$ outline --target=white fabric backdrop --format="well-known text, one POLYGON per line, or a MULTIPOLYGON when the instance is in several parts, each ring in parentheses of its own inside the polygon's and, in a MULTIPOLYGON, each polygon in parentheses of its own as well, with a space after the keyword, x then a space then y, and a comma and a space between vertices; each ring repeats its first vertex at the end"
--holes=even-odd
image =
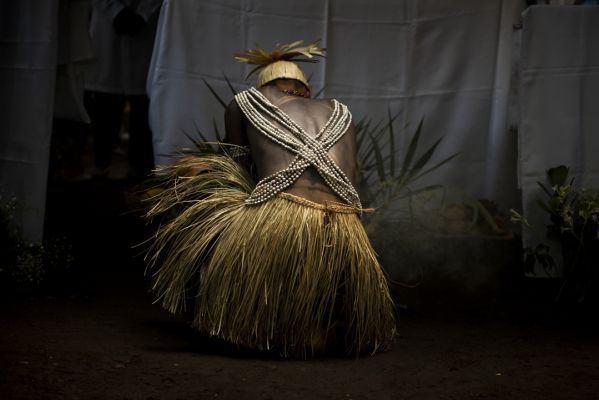
POLYGON ((421 117, 425 117, 423 147, 444 135, 436 160, 460 151, 460 157, 430 177, 431 181, 462 188, 473 195, 488 197, 505 205, 517 204, 515 157, 517 140, 508 134, 507 117, 513 26, 519 19, 523 2, 503 0, 463 0, 448 2, 433 0, 307 0, 292 4, 275 0, 168 0, 163 3, 148 84, 151 101, 151 124, 158 164, 170 162, 167 155, 189 144, 183 132, 194 134, 196 127, 207 134, 212 134, 214 121, 222 129, 222 109, 204 85, 203 78, 229 101, 232 97, 222 77, 225 73, 239 90, 254 82, 244 80, 249 67, 235 63, 232 53, 258 44, 266 48, 300 38, 307 40, 321 38, 328 51, 327 61, 307 67, 315 89, 324 88, 325 97, 336 97, 350 106, 356 120, 367 114, 375 120, 386 117, 388 106, 393 114, 402 113, 397 122, 398 142, 405 145, 407 139, 406 132, 412 133, 421 117))
POLYGON ((562 164, 570 167, 570 173, 580 187, 599 188, 599 113, 596 108, 599 103, 599 7, 531 7, 524 13, 522 39, 520 103, 521 107, 519 135, 519 167, 524 211, 534 229, 524 231, 523 240, 525 247, 544 241, 545 227, 549 222, 548 215, 537 206, 536 201, 544 197, 536 181, 545 182, 545 171, 549 168, 562 164))
POLYGON ((53 112, 57 54, 58 2, 48 1, 21 0, 0 2, 0 106, 0 193, 3 199, 15 197, 18 203, 14 221, 28 240, 38 241, 42 240, 48 168, 49 151, 53 112))
MULTIPOLYGON (((511 72, 518 57, 514 50, 512 25, 518 21, 522 2, 514 0, 463 0, 448 2, 436 0, 380 0, 376 2, 352 0, 306 0, 291 7, 276 0, 166 0, 161 13, 148 85, 151 98, 151 120, 159 162, 167 162, 166 155, 189 143, 182 132, 195 133, 196 127, 210 135, 214 123, 222 129, 222 109, 203 84, 204 78, 229 100, 231 96, 222 75, 226 74, 238 89, 246 87, 245 77, 249 67, 233 62, 232 53, 259 44, 268 48, 277 42, 321 38, 330 51, 327 61, 307 67, 316 89, 324 87, 326 96, 339 98, 351 107, 356 119, 367 114, 382 119, 390 106, 392 113, 402 112, 397 127, 413 126, 424 115, 426 119, 424 133, 430 143, 440 135, 446 135, 437 159, 460 150, 462 156, 429 179, 462 188, 474 195, 490 197, 505 207, 520 203, 516 182, 516 165, 523 191, 524 211, 530 215, 535 209, 536 181, 542 178, 546 168, 560 163, 569 164, 582 186, 599 186, 597 158, 593 155, 599 144, 596 134, 599 115, 591 111, 599 93, 597 72, 598 8, 586 7, 533 7, 525 15, 522 43, 520 144, 518 161, 513 137, 508 132, 508 108, 511 72)), ((0 38, 0 186, 5 195, 18 197, 21 205, 15 220, 30 239, 41 239, 55 78, 57 7, 55 1, 33 5, 33 1, 0 2, 0 20, 3 27, 0 38)))

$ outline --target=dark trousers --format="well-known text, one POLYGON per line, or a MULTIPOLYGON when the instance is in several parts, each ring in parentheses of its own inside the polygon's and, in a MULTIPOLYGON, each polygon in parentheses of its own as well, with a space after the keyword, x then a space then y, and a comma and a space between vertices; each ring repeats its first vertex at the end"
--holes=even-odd
POLYGON ((110 165, 113 144, 118 141, 118 137, 123 121, 125 102, 129 101, 130 106, 129 123, 129 136, 128 155, 129 175, 135 177, 146 177, 154 167, 153 156, 152 137, 148 122, 149 98, 145 95, 126 95, 97 92, 86 92, 88 111, 90 115, 94 142, 94 154, 95 164, 98 169, 105 169, 110 165))

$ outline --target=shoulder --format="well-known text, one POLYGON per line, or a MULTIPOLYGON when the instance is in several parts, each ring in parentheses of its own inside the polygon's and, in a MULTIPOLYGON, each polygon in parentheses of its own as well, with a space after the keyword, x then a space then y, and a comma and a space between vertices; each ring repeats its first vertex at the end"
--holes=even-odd
POLYGON ((312 99, 303 100, 303 104, 307 105, 309 107, 332 110, 334 109, 334 105, 335 103, 333 99, 314 98, 310 98, 312 99))
POLYGON ((323 102, 321 104, 326 107, 330 109, 331 111, 335 109, 335 108, 339 108, 339 113, 340 111, 343 115, 347 116, 351 119, 353 119, 352 113, 347 105, 334 98, 330 98, 326 99, 316 99, 321 102, 323 102))
POLYGON ((335 98, 315 98, 311 99, 313 103, 328 107, 332 109, 334 108, 336 104, 337 104, 342 107, 349 110, 349 107, 342 102, 338 100, 335 98))
POLYGON ((228 105, 226 109, 227 114, 228 113, 237 113, 241 112, 241 110, 239 106, 239 102, 241 97, 246 97, 252 93, 251 89, 247 89, 242 91, 241 91, 236 94, 235 95, 233 99, 228 105))
POLYGON ((335 98, 331 98, 327 100, 332 104, 334 104, 336 103, 340 105, 341 106, 348 108, 346 104, 335 98))
POLYGON ((244 116, 242 111, 235 99, 230 102, 225 111, 225 128, 226 134, 225 141, 231 143, 239 145, 247 145, 247 140, 245 131, 244 116))
POLYGON ((225 113, 226 118, 230 118, 239 117, 243 114, 237 102, 236 98, 234 98, 228 105, 226 108, 225 113))

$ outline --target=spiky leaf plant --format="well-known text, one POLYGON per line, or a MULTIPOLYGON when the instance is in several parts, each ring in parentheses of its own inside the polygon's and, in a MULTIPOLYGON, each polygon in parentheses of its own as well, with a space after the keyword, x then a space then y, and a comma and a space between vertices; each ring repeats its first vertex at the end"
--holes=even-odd
POLYGON ((386 121, 373 124, 371 119, 364 118, 356 124, 358 153, 357 158, 357 186, 365 205, 379 209, 375 217, 368 224, 369 230, 373 229, 393 204, 405 199, 409 200, 414 196, 429 191, 440 189, 441 185, 428 185, 415 188, 413 186, 417 181, 447 163, 459 154, 455 153, 431 165, 428 165, 442 139, 440 138, 424 151, 419 152, 419 143, 422 133, 424 119, 421 119, 415 132, 410 139, 404 156, 399 167, 395 137, 394 122, 398 115, 394 115, 388 110, 386 121))

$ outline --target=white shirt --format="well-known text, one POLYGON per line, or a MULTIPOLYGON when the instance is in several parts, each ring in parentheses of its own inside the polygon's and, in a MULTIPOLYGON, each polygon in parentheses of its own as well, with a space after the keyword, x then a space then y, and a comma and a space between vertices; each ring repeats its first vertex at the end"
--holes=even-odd
POLYGON ((96 59, 92 64, 86 74, 85 89, 109 93, 133 95, 145 94, 147 74, 152 54, 158 13, 163 0, 93 0, 90 27, 90 33, 93 49, 96 59), (113 19, 124 7, 128 7, 143 17, 147 24, 143 30, 132 36, 128 35, 118 35, 115 31, 113 25, 113 19))

